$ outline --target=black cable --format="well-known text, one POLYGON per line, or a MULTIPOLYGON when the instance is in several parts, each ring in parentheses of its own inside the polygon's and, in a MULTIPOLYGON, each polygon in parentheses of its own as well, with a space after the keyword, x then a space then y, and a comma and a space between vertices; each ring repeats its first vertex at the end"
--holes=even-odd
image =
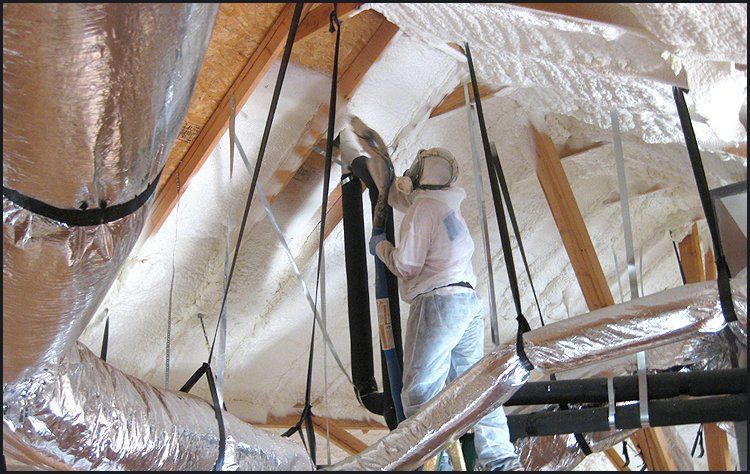
MULTIPOLYGON (((269 137, 272 124, 290 57, 292 48, 303 6, 303 3, 297 2, 295 8, 277 79, 265 127, 263 134, 248 196, 230 269, 227 279, 227 283, 224 289, 221 307, 219 315, 223 314, 226 303, 227 297, 238 256, 252 200, 256 187, 260 169, 269 137)), ((219 316, 214 334, 208 363, 211 362, 221 317, 219 316)))
MULTIPOLYGON (((677 246, 673 239, 672 241, 674 250, 678 264, 678 266, 681 278, 683 285, 687 283, 686 278, 686 277, 682 263, 677 246)), ((672 233, 670 230, 670 237, 672 237, 672 233)))
POLYGON ((499 188, 496 170, 492 163, 492 153, 484 119, 478 84, 468 43, 465 43, 465 52, 469 68, 477 115, 489 177, 496 217, 499 228, 508 277, 517 315, 516 319, 518 326, 516 341, 516 348, 517 354, 523 366, 528 370, 533 370, 533 366, 524 351, 522 334, 530 330, 529 325, 522 312, 517 281, 508 231, 504 213, 501 192, 499 188))
POLYGON ((109 331, 109 315, 106 320, 104 332, 103 337, 102 346, 100 354, 100 358, 106 362, 108 349, 109 331))
POLYGON ((311 391, 315 332, 318 297, 324 245, 328 200, 332 162, 336 109, 336 105, 341 27, 337 14, 337 6, 335 2, 330 17, 330 25, 329 29, 331 33, 336 32, 331 87, 325 159, 325 163, 320 228, 314 311, 310 343, 304 408, 299 421, 294 427, 286 432, 286 437, 300 430, 302 420, 304 420, 309 442, 308 452, 313 462, 316 463, 316 446, 312 418, 311 391))
POLYGON ((496 167, 496 172, 498 176, 501 190, 504 197, 504 200, 519 249, 535 302, 539 314, 541 325, 545 326, 540 305, 537 296, 531 275, 519 229, 513 208, 508 187, 504 175, 497 151, 494 143, 491 143, 491 149, 493 156, 493 161, 496 167))
POLYGON ((699 194, 713 244, 717 270, 717 281, 720 301, 725 320, 728 322, 737 320, 733 305, 729 280, 731 275, 724 254, 715 212, 711 198, 699 150, 684 96, 684 89, 673 86, 673 93, 678 112, 679 119, 682 127, 690 160, 699 194))

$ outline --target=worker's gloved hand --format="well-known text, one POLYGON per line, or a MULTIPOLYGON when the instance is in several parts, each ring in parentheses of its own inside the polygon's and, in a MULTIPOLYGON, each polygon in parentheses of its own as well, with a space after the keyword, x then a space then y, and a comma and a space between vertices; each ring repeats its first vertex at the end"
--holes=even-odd
POLYGON ((382 233, 373 234, 369 242, 369 250, 371 255, 376 256, 376 248, 379 243, 386 240, 386 236, 384 232, 380 232, 382 233))

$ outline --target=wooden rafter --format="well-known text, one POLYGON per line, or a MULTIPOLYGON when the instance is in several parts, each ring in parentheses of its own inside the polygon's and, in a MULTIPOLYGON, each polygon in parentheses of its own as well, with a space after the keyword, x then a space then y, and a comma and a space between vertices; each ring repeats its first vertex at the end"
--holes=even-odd
MULTIPOLYGON (((717 275, 713 251, 709 248, 704 257, 702 251, 701 242, 697 224, 694 223, 690 233, 679 244, 681 259, 687 283, 692 283, 716 279, 717 275)), ((728 471, 733 469, 729 450, 727 434, 715 423, 703 423, 708 469, 712 471, 728 471)))
POLYGON ((349 454, 355 455, 363 451, 369 446, 365 443, 355 436, 349 433, 336 422, 332 420, 320 417, 313 417, 313 423, 315 431, 322 436, 328 435, 332 443, 344 450, 349 454))
MULTIPOLYGON (((389 430, 387 426, 375 421, 348 419, 331 419, 339 428, 343 429, 369 431, 370 430, 389 430)), ((286 429, 294 425, 299 419, 299 415, 291 415, 280 417, 269 417, 264 421, 246 421, 254 426, 261 428, 274 429, 286 429)), ((321 417, 313 416, 313 418, 325 419, 321 417)))
MULTIPOLYGON (((170 175, 160 186, 148 225, 147 235, 152 235, 157 232, 173 208, 177 200, 178 180, 178 171, 181 191, 187 187, 191 178, 203 165, 228 127, 230 111, 229 107, 230 99, 234 97, 237 110, 241 109, 273 63, 281 54, 288 34, 295 5, 290 3, 285 5, 235 80, 229 87, 220 102, 170 175)), ((306 4, 303 10, 303 16, 294 42, 297 42, 327 26, 330 7, 324 5, 309 12, 310 4, 306 4)), ((362 3, 343 3, 338 5, 339 16, 343 18, 356 12, 362 3)))
MULTIPOLYGON (((531 126, 536 145, 537 169, 538 178, 554 218, 583 294, 590 311, 615 304, 613 298, 588 232, 553 142, 548 136, 541 133, 531 126)), ((641 448, 648 467, 652 470, 675 470, 675 464, 669 453, 664 449, 665 443, 661 432, 656 429, 646 428, 637 432, 634 438, 641 448)), ((609 459, 619 459, 619 455, 611 447, 607 452, 609 459)), ((620 470, 626 469, 621 462, 612 462, 620 470)))
MULTIPOLYGON (((430 118, 436 117, 456 109, 465 105, 465 98, 463 86, 459 85, 456 89, 444 97, 442 101, 431 111, 430 118)), ((489 98, 500 90, 500 88, 492 87, 480 83, 479 88, 480 97, 483 99, 489 98)), ((470 100, 474 102, 474 94, 471 86, 469 89, 470 100)))
MULTIPOLYGON (((352 97, 368 70, 390 43, 398 30, 397 26, 383 18, 381 24, 364 47, 357 55, 346 70, 340 77, 338 85, 338 92, 344 104, 352 97)), ((294 148, 308 150, 297 172, 323 171, 324 166, 322 155, 315 150, 325 148, 325 133, 327 126, 326 118, 328 113, 327 105, 322 105, 308 124, 302 136, 294 148)), ((343 218, 343 214, 341 198, 341 187, 339 183, 330 193, 327 220, 323 237, 327 237, 330 233, 343 218)), ((296 174, 287 173, 285 178, 281 176, 282 184, 279 193, 296 174)))
POLYGON ((536 144, 537 170, 538 178, 550 208, 564 245, 586 301, 589 311, 612 305, 614 301, 577 203, 559 158, 554 144, 548 136, 540 133, 532 126, 531 128, 536 144))

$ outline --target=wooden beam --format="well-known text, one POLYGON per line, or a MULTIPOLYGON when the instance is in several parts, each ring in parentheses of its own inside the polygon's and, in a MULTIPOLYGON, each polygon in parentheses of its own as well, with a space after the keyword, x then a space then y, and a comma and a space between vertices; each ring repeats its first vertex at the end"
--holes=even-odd
POLYGON ((354 455, 358 454, 366 449, 368 445, 353 435, 348 432, 332 420, 320 417, 314 417, 312 419, 315 431, 322 436, 328 435, 333 443, 345 451, 349 454, 354 455))
POLYGON ((727 433, 723 430, 715 423, 705 423, 703 426, 706 448, 708 471, 729 471, 733 470, 733 465, 730 454, 728 442, 727 433))
POLYGON ((677 470, 676 464, 670 453, 661 447, 666 446, 667 442, 660 428, 645 428, 638 431, 632 436, 634 441, 639 447, 643 456, 644 462, 650 471, 673 471, 677 470))
POLYGON ((717 269, 713 252, 710 246, 705 255, 704 270, 705 268, 705 280, 717 280, 717 269))
POLYGON ((693 223, 691 233, 686 236, 679 244, 679 248, 680 256, 687 283, 691 283, 700 282, 705 280, 705 273, 703 256, 697 223, 693 223))
MULTIPOLYGON (((274 61, 281 54, 289 31, 295 4, 286 4, 275 21, 251 56, 216 108, 171 175, 157 194, 148 225, 147 235, 152 235, 157 232, 175 205, 177 198, 177 173, 179 172, 182 190, 187 187, 191 178, 202 166, 228 127, 230 112, 229 104, 231 98, 235 97, 236 109, 240 110, 246 102, 274 61)), ((303 11, 303 16, 309 8, 308 3, 303 11)))
POLYGON ((626 466, 624 461, 621 457, 619 453, 613 448, 609 448, 605 450, 605 454, 612 464, 620 471, 630 471, 629 466, 626 466))
MULTIPOLYGON (((432 118, 449 112, 465 105, 465 97, 463 87, 463 85, 459 85, 456 89, 444 97, 442 101, 434 108, 430 114, 430 118, 432 118)), ((479 89, 480 97, 483 99, 487 98, 498 92, 502 88, 491 87, 491 86, 480 84, 479 89)), ((473 90, 470 86, 469 90, 470 100, 474 102, 474 95, 473 90)))
MULTIPOLYGON (((559 158, 554 144, 548 136, 541 133, 531 126, 536 146, 537 168, 537 175, 554 218, 581 289, 590 311, 614 304, 614 300, 573 193, 559 158)), ((665 443, 661 432, 651 428, 646 428, 636 433, 644 458, 649 469, 674 470, 674 462, 669 453, 664 449, 665 443)), ((606 454, 611 460, 620 456, 610 447, 606 454)), ((619 470, 625 470, 624 463, 613 462, 619 470)))
MULTIPOLYGON (((333 8, 333 4, 323 4, 312 9, 300 23, 295 38, 295 43, 315 33, 324 28, 328 28, 330 15, 333 8)), ((350 17, 360 12, 361 7, 364 3, 337 3, 337 15, 340 20, 350 17)))
MULTIPOLYGON (((307 173, 312 169, 318 168, 322 171, 324 167, 324 159, 314 148, 324 149, 326 136, 328 108, 326 104, 321 106, 309 122, 293 150, 307 150, 306 154, 301 156, 295 153, 291 156, 285 157, 284 172, 275 175, 278 186, 273 197, 279 194, 294 177, 301 172, 307 173), (296 172, 290 170, 295 168, 291 161, 297 161, 296 172)), ((365 46, 350 63, 345 72, 340 76, 338 86, 338 93, 345 103, 353 96, 368 70, 380 56, 398 31, 398 27, 383 17, 380 25, 372 35, 365 46)), ((340 183, 330 192, 327 220, 323 237, 327 237, 343 218, 340 183)))
MULTIPOLYGON (((256 421, 244 420, 248 423, 258 428, 275 429, 286 429, 296 424, 299 419, 299 415, 289 415, 291 416, 273 417, 269 417, 264 421, 256 421)), ((374 430, 388 430, 389 428, 385 425, 376 421, 347 419, 334 419, 333 421, 339 428, 346 429, 352 429, 365 431, 374 430)), ((312 418, 319 418, 315 416, 312 418)))
POLYGON ((575 198, 559 158, 554 144, 548 136, 539 132, 531 125, 532 132, 536 145, 537 175, 578 281, 589 311, 615 304, 611 293, 575 198))
MULTIPOLYGON (((679 244, 681 259, 687 283, 694 283, 702 281, 716 279, 716 267, 712 250, 709 248, 704 257, 697 225, 695 222, 691 232, 679 244)), ((728 471, 732 469, 732 464, 728 444, 727 434, 714 423, 704 423, 703 426, 707 457, 708 469, 712 471, 728 471)))

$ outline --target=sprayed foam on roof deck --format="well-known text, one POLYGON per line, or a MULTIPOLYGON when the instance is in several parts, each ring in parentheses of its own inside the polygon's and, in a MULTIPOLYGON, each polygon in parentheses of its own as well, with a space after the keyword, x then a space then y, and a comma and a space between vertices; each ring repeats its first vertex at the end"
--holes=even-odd
MULTIPOLYGON (((688 73, 688 85, 676 75, 672 61, 696 57, 696 53, 686 57, 680 55, 699 44, 699 51, 715 51, 702 56, 725 61, 746 59, 746 5, 726 7, 715 5, 693 9, 685 5, 673 10, 663 6, 628 6, 639 19, 648 18, 645 27, 663 41, 653 40, 628 29, 544 13, 506 4, 431 4, 373 3, 373 7, 399 26, 402 31, 435 46, 450 42, 469 42, 480 81, 494 85, 539 86, 541 101, 536 108, 554 113, 570 115, 601 128, 609 128, 609 107, 616 106, 621 112, 622 131, 632 131, 650 143, 683 142, 669 84, 694 87, 695 75, 700 75, 700 89, 705 92, 715 88, 725 89, 728 75, 735 81, 730 101, 734 109, 719 112, 736 121, 744 93, 738 84, 746 80, 721 65, 704 65, 698 72, 682 61, 688 73), (704 31, 705 22, 697 23, 699 18, 717 28, 709 34, 704 31)), ((696 129, 702 142, 716 147, 743 140, 742 129, 734 129, 720 137, 708 130, 696 129)), ((700 105, 700 98, 688 97, 700 105)))

